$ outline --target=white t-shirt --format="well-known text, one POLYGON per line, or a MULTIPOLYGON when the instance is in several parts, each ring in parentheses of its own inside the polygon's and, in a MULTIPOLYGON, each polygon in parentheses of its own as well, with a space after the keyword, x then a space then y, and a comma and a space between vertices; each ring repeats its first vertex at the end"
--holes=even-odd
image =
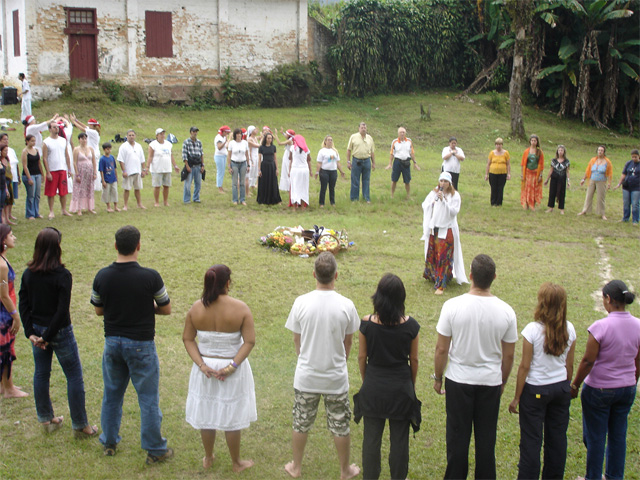
POLYGON ((303 392, 316 393, 339 394, 349 391, 348 373, 344 343, 345 337, 358 331, 360 320, 353 302, 333 290, 315 290, 297 298, 294 303, 285 326, 293 332, 301 335, 300 350, 294 380, 294 388, 303 392))
POLYGON ((333 171, 337 170, 337 164, 340 160, 339 154, 336 150, 328 148, 323 148, 319 150, 317 157, 317 162, 321 164, 321 169, 324 170, 333 171))
POLYGON ((154 152, 151 164, 149 169, 150 173, 171 173, 172 169, 171 154, 172 156, 172 143, 166 140, 162 143, 159 143, 156 139, 149 144, 149 146, 154 152))
POLYGON ((236 140, 231 140, 228 145, 228 150, 231 151, 231 161, 236 162, 246 162, 247 160, 246 153, 248 149, 248 144, 246 140, 242 140, 239 142, 234 141, 236 140))
POLYGON ((22 96, 23 100, 28 101, 30 101, 32 97, 31 90, 30 86, 26 78, 22 81, 22 96))
POLYGON ((145 162, 144 153, 142 147, 139 143, 135 142, 133 146, 127 141, 120 146, 117 159, 119 163, 123 163, 124 171, 128 175, 141 174, 141 164, 145 162))
POLYGON ((446 161, 443 157, 451 152, 450 146, 446 146, 442 152, 443 163, 442 164, 444 171, 449 172, 456 173, 460 173, 461 165, 461 160, 465 159, 464 151, 461 148, 457 147, 456 148, 455 156, 451 155, 446 161))
POLYGON ((522 331, 522 335, 527 341, 533 345, 533 355, 529 372, 527 377, 526 382, 532 385, 549 385, 567 380, 566 359, 568 353, 571 346, 576 341, 576 334, 575 329, 571 322, 567 321, 567 330, 569 334, 569 341, 567 347, 559 357, 544 353, 545 329, 543 324, 539 322, 533 322, 528 324, 522 331))
POLYGON ((48 130, 48 123, 43 121, 42 123, 29 125, 26 129, 25 136, 29 135, 33 135, 36 139, 36 143, 35 147, 39 152, 42 157, 42 149, 43 141, 42 132, 48 130))
POLYGON ((227 139, 226 137, 219 134, 215 137, 214 143, 215 147, 215 152, 214 156, 218 156, 223 155, 226 157, 228 153, 226 145, 225 147, 224 145, 222 149, 218 149, 219 145, 218 146, 219 143, 226 144, 227 139))
POLYGON ((405 140, 401 142, 399 139, 395 139, 392 143, 391 148, 391 153, 393 154, 394 158, 398 158, 402 160, 406 160, 410 159, 413 148, 411 139, 405 137, 405 140))
POLYGON ((502 384, 502 347, 501 342, 514 343, 518 340, 516 315, 513 309, 505 302, 494 296, 480 296, 467 293, 444 302, 436 329, 438 333, 451 338, 451 343, 446 377, 454 382, 475 385, 497 386, 502 384))
POLYGON ((54 139, 50 137, 46 138, 43 143, 47 146, 47 159, 48 169, 50 172, 57 171, 67 171, 67 166, 65 153, 67 146, 67 142, 63 137, 59 136, 54 139))
POLYGON ((100 135, 97 130, 94 130, 90 128, 86 128, 85 132, 87 136, 87 145, 93 149, 96 159, 100 159, 100 145, 99 147, 100 139, 100 135))
POLYGON ((14 149, 8 146, 8 157, 10 162, 11 172, 13 178, 13 182, 20 182, 19 171, 18 165, 20 163, 14 149))

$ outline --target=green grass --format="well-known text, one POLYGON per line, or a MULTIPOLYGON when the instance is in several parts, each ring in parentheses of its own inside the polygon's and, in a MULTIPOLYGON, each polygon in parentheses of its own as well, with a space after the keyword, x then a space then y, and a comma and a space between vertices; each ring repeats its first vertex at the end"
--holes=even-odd
MULTIPOLYGON (((199 434, 184 421, 184 408, 191 363, 181 341, 182 322, 189 307, 199 296, 205 269, 215 263, 226 263, 233 271, 232 295, 245 301, 254 313, 258 341, 250 357, 256 384, 259 420, 243 433, 242 454, 257 464, 241 475, 247 479, 287 478, 281 467, 292 458, 290 442, 293 374, 296 360, 291 334, 283 327, 294 298, 314 288, 311 260, 272 252, 258 245, 257 239, 279 225, 318 225, 346 229, 358 248, 339 255, 338 291, 352 299, 361 315, 371 312, 370 297, 384 272, 398 273, 407 286, 407 311, 422 324, 417 392, 423 403, 423 428, 411 441, 410 478, 437 478, 445 474, 445 400, 434 393, 428 375, 432 372, 436 325, 442 301, 465 292, 469 287, 454 285, 439 299, 423 279, 422 211, 420 205, 429 189, 435 186, 441 162, 440 153, 452 134, 467 154, 460 179, 462 209, 458 218, 466 267, 477 253, 489 253, 496 261, 499 274, 492 290, 516 309, 520 331, 531 319, 539 284, 548 280, 563 284, 569 293, 569 317, 578 331, 576 365, 582 356, 587 338, 586 328, 600 317, 591 294, 602 286, 600 256, 594 237, 601 237, 615 278, 620 278, 637 289, 640 284, 637 251, 640 229, 615 222, 622 216, 621 190, 607 193, 607 221, 575 216, 583 204, 585 189, 573 186, 567 194, 566 215, 523 212, 519 204, 518 161, 526 145, 508 139, 509 117, 482 106, 486 96, 473 97, 474 103, 453 100, 456 92, 437 91, 426 95, 381 96, 357 100, 343 100, 297 109, 243 109, 200 112, 174 107, 150 108, 59 102, 38 104, 35 113, 40 121, 57 112, 75 112, 81 120, 96 116, 103 124, 102 141, 135 127, 140 141, 161 126, 183 141, 191 124, 199 127, 209 174, 203 188, 203 204, 183 206, 180 181, 174 176, 170 208, 153 209, 149 178, 145 179, 143 200, 149 210, 107 214, 97 195, 98 216, 60 218, 58 204, 54 222, 23 220, 24 188, 14 212, 21 219, 14 229, 19 243, 8 255, 19 277, 31 255, 36 234, 44 225, 54 225, 63 232, 63 260, 74 276, 71 314, 83 364, 89 419, 99 424, 102 390, 101 357, 103 346, 102 322, 89 303, 91 283, 97 270, 114 260, 113 233, 124 224, 134 224, 143 232, 140 262, 161 272, 172 299, 173 315, 158 318, 156 339, 161 365, 161 407, 164 414, 163 431, 177 455, 163 466, 146 467, 139 443, 139 410, 132 386, 126 395, 119 451, 115 458, 103 458, 98 442, 72 440, 64 377, 56 363, 53 368, 51 393, 56 413, 66 415, 65 429, 44 437, 37 423, 33 399, 0 401, 0 479, 57 478, 228 478, 233 476, 226 446, 220 435, 213 471, 205 474, 201 467, 202 450, 199 434), (306 137, 314 158, 325 135, 331 133, 344 160, 347 141, 363 119, 378 146, 377 167, 372 177, 372 205, 349 202, 349 180, 338 179, 336 209, 317 207, 318 182, 311 180, 311 208, 297 213, 283 206, 261 207, 250 197, 246 208, 232 207, 230 196, 216 193, 212 142, 219 125, 293 128, 306 137), (406 202, 401 185, 393 201, 389 196, 388 149, 399 125, 406 125, 423 171, 413 173, 412 198, 406 202), (483 181, 486 158, 496 136, 505 137, 505 148, 511 152, 514 179, 507 184, 503 209, 489 208, 489 185, 483 181), (432 106, 431 122, 420 121, 420 104, 432 106)), ((637 148, 638 139, 558 118, 552 113, 525 108, 527 132, 539 134, 548 160, 559 143, 565 144, 572 164, 573 185, 577 185, 598 144, 605 143, 617 179, 631 148, 637 148)), ((521 347, 518 343, 516 363, 503 399, 498 427, 497 457, 499 478, 514 478, 517 471, 519 432, 517 417, 508 413, 521 347)), ((309 439, 303 470, 305 479, 337 478, 337 458, 324 422, 322 410, 309 439)), ((585 461, 579 400, 572 403, 566 478, 584 474, 585 461)), ((629 417, 627 478, 640 478, 640 412, 636 404, 629 417)), ((29 344, 20 331, 16 344, 15 382, 31 393, 33 362, 29 344)), ((352 460, 360 464, 362 425, 352 425, 352 460)), ((356 393, 361 383, 354 354, 349 361, 351 393, 356 393)), ((20 151, 21 131, 11 134, 11 144, 20 151)), ((8 105, 2 115, 19 117, 18 108, 8 105)), ((383 442, 383 460, 388 454, 388 441, 383 442)), ((640 317, 638 302, 629 310, 640 317)), ((227 175, 224 188, 230 192, 230 180, 227 175)), ((383 462, 383 478, 389 474, 383 462)))

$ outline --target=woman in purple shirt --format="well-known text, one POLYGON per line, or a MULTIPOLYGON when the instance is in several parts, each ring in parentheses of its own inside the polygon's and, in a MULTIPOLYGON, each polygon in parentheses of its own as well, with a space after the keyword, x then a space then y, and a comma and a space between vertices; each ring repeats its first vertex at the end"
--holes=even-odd
POLYGON ((621 280, 613 280, 603 287, 603 306, 609 314, 606 318, 597 321, 588 328, 589 334, 585 353, 571 386, 573 399, 577 397, 583 379, 585 384, 581 395, 583 422, 583 440, 587 448, 586 479, 601 480, 606 446, 606 464, 605 475, 607 479, 624 479, 626 447, 627 417, 634 402, 640 370, 640 320, 625 311, 626 305, 632 303, 635 296, 621 280))

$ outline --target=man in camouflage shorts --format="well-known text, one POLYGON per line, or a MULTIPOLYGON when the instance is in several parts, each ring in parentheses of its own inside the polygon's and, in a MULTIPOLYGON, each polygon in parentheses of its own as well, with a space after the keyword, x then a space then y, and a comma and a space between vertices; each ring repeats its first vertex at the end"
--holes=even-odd
POLYGON ((337 277, 337 263, 332 253, 324 252, 317 257, 314 268, 314 276, 316 280, 316 290, 296 298, 285 327, 292 331, 298 359, 294 380, 293 430, 292 438, 293 452, 293 461, 285 465, 285 469, 292 478, 300 477, 303 457, 309 431, 315 421, 320 397, 324 397, 328 428, 334 437, 340 465, 340 477, 344 480, 357 476, 361 470, 354 464, 350 464, 350 426, 351 412, 348 394, 349 388, 347 362, 351 347, 353 334, 358 331, 360 320, 353 302, 335 291, 335 281, 337 277))

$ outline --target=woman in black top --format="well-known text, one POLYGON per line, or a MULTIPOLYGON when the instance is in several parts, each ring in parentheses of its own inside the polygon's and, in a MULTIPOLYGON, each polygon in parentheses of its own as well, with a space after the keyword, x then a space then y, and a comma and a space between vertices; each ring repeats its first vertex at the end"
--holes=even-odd
POLYGON ((409 425, 414 422, 414 430, 418 430, 419 404, 415 394, 415 384, 418 368, 419 325, 415 319, 405 315, 404 304, 406 293, 401 279, 394 274, 387 274, 382 277, 373 298, 374 313, 362 319, 360 329, 358 362, 363 383, 359 393, 354 398, 356 423, 360 416, 364 416, 364 429, 362 453, 363 479, 379 479, 381 468, 380 446, 386 419, 389 419, 390 437, 390 452, 389 457, 390 477, 394 479, 407 479, 409 456, 409 425))
POLYGON ((43 218, 39 213, 39 207, 42 178, 42 168, 40 155, 35 146, 36 140, 35 135, 27 135, 25 138, 26 147, 22 150, 21 160, 23 171, 22 179, 26 189, 25 219, 43 218))
POLYGON ((570 186, 569 173, 570 163, 566 155, 566 149, 563 145, 559 145, 557 149, 555 158, 551 161, 551 165, 548 176, 544 183, 545 187, 550 180, 549 193, 548 206, 546 213, 552 212, 557 198, 558 202, 558 207, 561 214, 564 214, 564 206, 566 191, 566 187, 570 186))
POLYGON ((53 432, 62 426, 63 416, 55 417, 49 394, 49 386, 52 358, 55 353, 67 379, 67 392, 74 436, 81 438, 97 435, 97 428, 88 423, 85 405, 85 392, 81 365, 78 350, 71 323, 69 310, 72 281, 71 273, 61 264, 60 232, 54 228, 48 227, 40 231, 36 239, 33 257, 23 274, 19 295, 19 310, 26 337, 31 341, 35 364, 34 383, 34 395, 38 419, 46 432, 53 432))
POLYGON ((273 144, 273 134, 267 133, 264 137, 258 151, 259 156, 258 171, 258 184, 257 203, 262 204, 278 204, 282 202, 279 190, 277 173, 278 175, 277 163, 275 158, 276 148, 273 144))

